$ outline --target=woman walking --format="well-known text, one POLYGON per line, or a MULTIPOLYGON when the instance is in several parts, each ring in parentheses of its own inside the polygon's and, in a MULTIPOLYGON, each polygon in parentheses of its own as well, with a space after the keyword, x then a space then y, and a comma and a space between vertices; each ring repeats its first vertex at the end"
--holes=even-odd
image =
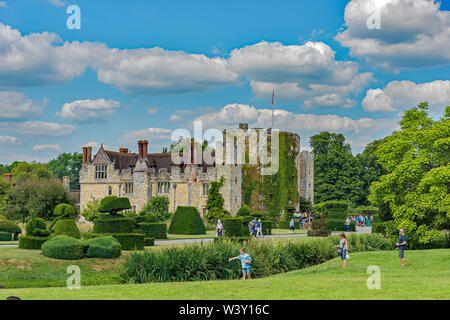
POLYGON ((346 236, 344 232, 343 231, 340 235, 340 241, 338 246, 338 253, 340 256, 342 261, 342 265, 345 269, 346 265, 346 260, 348 256, 348 242, 346 238, 346 236))
POLYGON ((220 219, 218 219, 216 227, 216 236, 218 237, 222 237, 223 235, 223 228, 222 223, 220 219))

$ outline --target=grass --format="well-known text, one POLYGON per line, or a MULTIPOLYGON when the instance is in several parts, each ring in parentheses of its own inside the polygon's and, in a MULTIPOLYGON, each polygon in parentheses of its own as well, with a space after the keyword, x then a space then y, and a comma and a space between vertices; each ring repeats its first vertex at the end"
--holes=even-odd
POLYGON ((70 290, 66 288, 40 288, 6 289, 0 290, 0 301, 11 295, 19 296, 23 299, 165 299, 173 300, 178 299, 206 300, 211 299, 249 299, 253 300, 302 299, 417 299, 450 299, 450 250, 445 249, 420 251, 406 251, 406 268, 400 268, 397 251, 387 251, 365 252, 351 255, 347 269, 342 268, 339 259, 335 259, 320 265, 296 271, 261 279, 245 280, 192 282, 172 283, 160 283, 137 285, 129 285, 86 286, 85 279, 82 271, 82 288, 78 290, 70 290), (369 290, 365 284, 369 275, 365 272, 370 265, 378 265, 381 270, 381 290, 369 290))
MULTIPOLYGON (((168 240, 187 239, 196 239, 213 238, 217 235, 216 234, 215 230, 209 230, 203 235, 182 235, 168 234, 168 240)), ((272 229, 272 235, 291 235, 294 233, 290 233, 288 229, 272 229)), ((306 234, 308 230, 302 229, 298 230, 296 230, 296 234, 306 234)))
POLYGON ((0 245, 11 245, 15 244, 13 245, 18 245, 18 241, 0 241, 0 245))

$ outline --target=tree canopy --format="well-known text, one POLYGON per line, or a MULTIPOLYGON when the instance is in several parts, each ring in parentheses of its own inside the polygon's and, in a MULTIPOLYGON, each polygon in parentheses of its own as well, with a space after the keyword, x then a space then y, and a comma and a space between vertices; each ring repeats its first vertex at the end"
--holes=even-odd
POLYGON ((59 154, 57 158, 52 160, 48 162, 48 167, 54 175, 56 177, 60 179, 65 176, 70 176, 70 188, 74 190, 80 189, 79 180, 79 174, 82 164, 82 153, 65 153, 59 154))
POLYGON ((404 228, 409 235, 410 244, 427 244, 439 236, 438 230, 449 226, 450 222, 450 113, 450 107, 446 108, 444 116, 438 120, 433 120, 429 115, 427 103, 421 103, 416 107, 405 112, 399 124, 401 129, 394 132, 380 143, 376 149, 375 154, 378 158, 378 162, 389 172, 381 177, 380 181, 372 183, 369 200, 376 205, 387 205, 392 213, 393 220, 397 228, 404 228))

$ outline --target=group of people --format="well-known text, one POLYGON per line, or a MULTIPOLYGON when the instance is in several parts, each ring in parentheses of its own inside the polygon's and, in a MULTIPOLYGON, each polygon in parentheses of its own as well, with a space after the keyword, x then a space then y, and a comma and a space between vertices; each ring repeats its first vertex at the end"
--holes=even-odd
MULTIPOLYGON (((250 236, 255 237, 263 237, 262 227, 262 223, 261 219, 259 219, 253 218, 248 224, 250 236)), ((223 226, 222 222, 219 218, 216 224, 216 236, 219 237, 223 237, 223 226)))
POLYGON ((356 226, 362 227, 366 226, 368 227, 372 226, 373 221, 373 217, 372 215, 366 216, 358 215, 354 215, 356 216, 350 216, 346 218, 345 225, 348 233, 349 231, 350 233, 350 226, 352 221, 354 221, 356 226))

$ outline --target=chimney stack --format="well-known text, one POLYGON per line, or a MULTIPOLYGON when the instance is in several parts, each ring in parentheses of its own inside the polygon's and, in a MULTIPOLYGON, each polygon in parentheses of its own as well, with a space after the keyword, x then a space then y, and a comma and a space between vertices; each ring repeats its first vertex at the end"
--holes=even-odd
POLYGON ((191 165, 192 164, 196 164, 197 162, 197 146, 198 146, 197 142, 193 141, 189 141, 191 142, 188 142, 188 157, 191 165))
POLYGON ((121 148, 119 149, 120 153, 128 153, 129 149, 127 148, 121 148))
POLYGON ((148 141, 146 140, 140 140, 139 142, 138 140, 139 157, 141 158, 145 158, 147 156, 148 152, 148 141))
POLYGON ((91 162, 92 152, 92 147, 90 146, 85 146, 87 147, 83 147, 83 152, 82 163, 87 163, 91 162))

